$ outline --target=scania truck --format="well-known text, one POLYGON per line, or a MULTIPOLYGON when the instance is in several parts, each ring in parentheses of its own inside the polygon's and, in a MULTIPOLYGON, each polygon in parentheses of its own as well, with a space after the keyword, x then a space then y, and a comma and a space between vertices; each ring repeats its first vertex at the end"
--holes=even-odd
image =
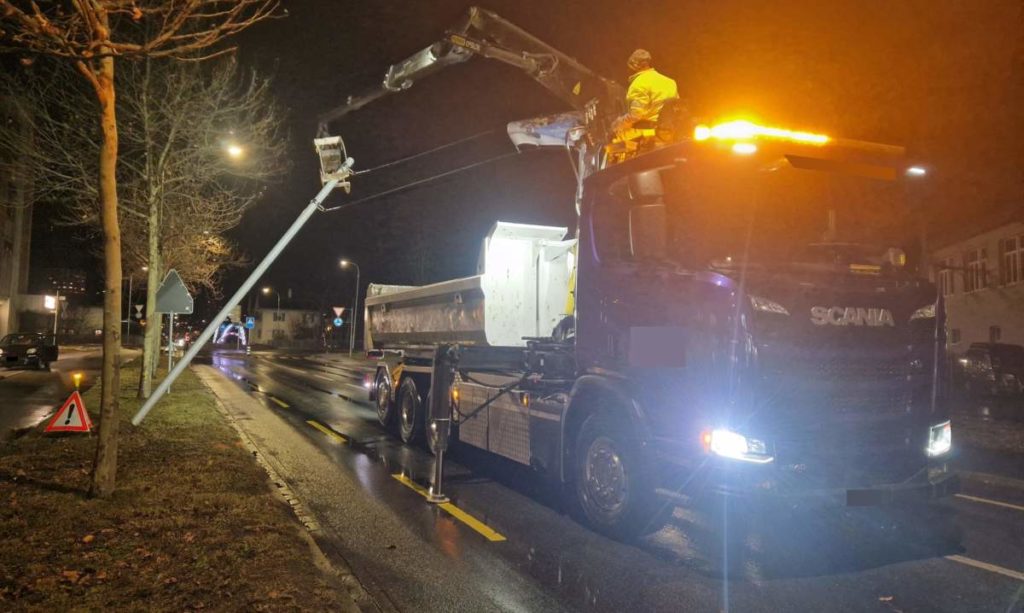
MULTIPOLYGON (((468 21, 437 44, 387 71, 386 91, 405 89, 435 63, 473 53, 513 63, 571 103, 576 114, 509 125, 517 146, 555 144, 569 149, 577 163, 576 228, 498 222, 484 240, 476 275, 420 287, 370 286, 365 306, 366 347, 379 360, 371 394, 380 422, 411 444, 423 439, 436 451, 455 440, 534 468, 560 483, 579 519, 598 531, 623 539, 658 529, 668 509, 715 496, 756 504, 764 500, 818 500, 839 505, 879 505, 931 499, 956 492, 957 482, 947 463, 953 446, 945 386, 943 305, 933 285, 910 271, 903 252, 880 241, 840 239, 824 225, 830 203, 897 196, 906 167, 903 149, 733 120, 683 131, 678 124, 652 130, 658 137, 620 156, 606 130, 619 89, 574 62, 491 14, 474 8, 468 21), (525 36, 530 50, 508 47, 525 36), (474 29, 499 33, 473 38, 474 29)), ((372 98, 357 98, 325 118, 330 122, 372 98)))

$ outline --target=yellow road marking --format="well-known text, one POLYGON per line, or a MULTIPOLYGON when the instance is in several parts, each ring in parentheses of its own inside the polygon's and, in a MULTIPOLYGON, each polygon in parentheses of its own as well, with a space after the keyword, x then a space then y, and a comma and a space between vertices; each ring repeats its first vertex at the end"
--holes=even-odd
POLYGON ((999 501, 984 498, 961 494, 955 494, 955 497, 981 503, 1008 508, 1020 511, 1024 511, 1024 506, 1021 506, 999 501))
POLYGON ((273 396, 269 396, 271 400, 283 408, 289 408, 290 405, 289 405, 283 401, 273 396))
POLYGON ((313 420, 307 420, 306 423, 338 442, 343 443, 347 442, 346 438, 329 428, 313 420))
POLYGON ((995 565, 958 555, 948 555, 945 559, 991 572, 1012 578, 1020 581, 1024 581, 1024 573, 1023 573, 995 565))
MULTIPOLYGON (((507 541, 506 537, 491 528, 482 522, 451 503, 443 503, 438 505, 442 509, 452 516, 483 536, 488 540, 494 542, 507 541)), ((426 489, 413 481, 403 474, 392 474, 393 478, 405 485, 425 498, 430 494, 426 489)))

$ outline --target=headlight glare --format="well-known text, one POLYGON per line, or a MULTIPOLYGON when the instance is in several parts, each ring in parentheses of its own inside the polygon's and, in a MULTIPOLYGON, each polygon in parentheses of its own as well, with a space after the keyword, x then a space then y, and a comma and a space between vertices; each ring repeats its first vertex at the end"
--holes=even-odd
POLYGON ((927 454, 932 457, 943 455, 951 450, 951 422, 948 421, 931 427, 929 433, 929 440, 927 450, 927 454))
POLYGON ((35 348, 29 348, 26 352, 27 355, 34 355, 37 353, 37 349, 35 348))
POLYGON ((706 450, 720 457, 755 463, 767 463, 774 459, 767 454, 767 445, 762 441, 746 437, 740 434, 724 428, 720 428, 703 433, 701 438, 706 450))

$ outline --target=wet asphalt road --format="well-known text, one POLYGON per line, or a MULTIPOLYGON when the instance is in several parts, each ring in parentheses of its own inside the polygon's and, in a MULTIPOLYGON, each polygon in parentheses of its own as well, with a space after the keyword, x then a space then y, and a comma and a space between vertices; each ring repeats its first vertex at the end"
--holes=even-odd
POLYGON ((99 346, 80 348, 62 348, 58 361, 52 363, 49 372, 32 368, 0 368, 0 440, 9 437, 17 430, 33 426, 45 418, 63 402, 74 388, 71 377, 73 372, 84 372, 82 389, 88 389, 97 378, 101 365, 99 346))
POLYGON ((336 365, 304 357, 225 352, 213 355, 213 366, 259 403, 260 413, 242 417, 256 443, 315 516, 326 535, 328 555, 343 557, 384 610, 546 611, 551 610, 620 611, 1024 611, 1024 491, 1015 480, 985 484, 968 480, 961 496, 917 510, 855 509, 738 510, 728 516, 723 536, 721 515, 678 508, 665 528, 635 544, 615 542, 587 530, 564 514, 556 491, 528 469, 457 446, 446 463, 446 491, 456 507, 450 512, 434 507, 395 474, 405 474, 413 485, 429 483, 432 458, 424 449, 405 447, 377 425, 375 413, 351 373, 336 365))

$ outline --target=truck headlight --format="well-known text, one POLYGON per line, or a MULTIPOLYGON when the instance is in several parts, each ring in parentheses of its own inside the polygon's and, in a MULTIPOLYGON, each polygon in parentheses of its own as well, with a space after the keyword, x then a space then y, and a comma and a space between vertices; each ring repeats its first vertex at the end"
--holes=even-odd
POLYGON ((26 352, 27 355, 34 355, 37 353, 37 349, 35 348, 29 348, 26 352))
POLYGON ((777 302, 759 296, 751 295, 749 297, 752 306, 755 310, 765 312, 783 315, 789 315, 788 310, 777 302))
POLYGON ((925 319, 930 319, 935 317, 936 312, 935 303, 927 305, 918 309, 911 315, 910 320, 925 319))
POLYGON ((702 442, 706 450, 721 457, 755 463, 768 463, 774 460, 767 452, 767 445, 762 441, 745 436, 727 429, 715 429, 702 433, 702 442))
POLYGON ((927 450, 927 454, 932 457, 942 455, 950 451, 951 447, 951 422, 948 421, 931 427, 929 433, 929 438, 927 450))

